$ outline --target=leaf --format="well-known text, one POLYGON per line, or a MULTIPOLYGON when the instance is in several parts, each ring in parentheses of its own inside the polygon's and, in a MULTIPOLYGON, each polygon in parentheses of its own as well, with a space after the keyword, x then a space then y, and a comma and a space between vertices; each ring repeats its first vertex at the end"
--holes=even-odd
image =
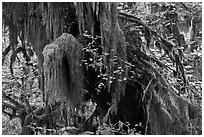
POLYGON ((111 55, 109 53, 105 52, 104 55, 106 56, 111 55))
POLYGON ((110 84, 114 81, 112 81, 110 79, 109 84, 110 84))

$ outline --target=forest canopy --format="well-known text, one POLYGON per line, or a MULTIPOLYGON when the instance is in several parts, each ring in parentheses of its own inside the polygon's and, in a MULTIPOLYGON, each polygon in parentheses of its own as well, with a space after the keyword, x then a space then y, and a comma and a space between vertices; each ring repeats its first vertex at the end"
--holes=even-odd
POLYGON ((46 134, 59 135, 76 134, 123 135, 127 134, 174 135, 202 135, 202 53, 202 2, 196 2, 82 2, 3 2, 2 8, 2 90, 3 134, 41 135, 46 134))

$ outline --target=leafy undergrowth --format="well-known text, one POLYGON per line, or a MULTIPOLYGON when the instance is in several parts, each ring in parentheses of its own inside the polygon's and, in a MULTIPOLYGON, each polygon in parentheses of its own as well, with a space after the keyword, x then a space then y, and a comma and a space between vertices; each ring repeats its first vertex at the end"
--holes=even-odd
POLYGON ((2 115, 2 135, 19 135, 21 131, 22 128, 21 127, 19 119, 17 118, 10 120, 8 116, 4 115, 2 115))
MULTIPOLYGON (((37 76, 34 75, 35 68, 33 66, 33 68, 26 66, 25 61, 22 54, 18 54, 19 61, 18 59, 13 65, 14 74, 11 74, 9 66, 10 64, 10 60, 11 53, 9 53, 5 59, 4 65, 2 67, 2 91, 7 95, 13 99, 23 104, 25 104, 24 100, 28 101, 30 106, 33 106, 40 107, 43 105, 42 102, 42 97, 41 92, 38 87, 38 83, 37 76), (25 72, 28 71, 30 72, 25 72)), ((3 100, 3 106, 4 108, 2 117, 2 134, 5 135, 16 135, 20 134, 22 129, 21 122, 21 121, 18 115, 22 113, 18 110, 18 106, 15 106, 15 103, 13 104, 8 100, 3 97, 2 102, 3 100), (4 106, 4 103, 8 105, 14 106, 16 110, 5 107, 4 106), (7 113, 8 112, 10 114, 5 114, 5 112, 7 113), (11 114, 13 115, 8 115, 11 114)))

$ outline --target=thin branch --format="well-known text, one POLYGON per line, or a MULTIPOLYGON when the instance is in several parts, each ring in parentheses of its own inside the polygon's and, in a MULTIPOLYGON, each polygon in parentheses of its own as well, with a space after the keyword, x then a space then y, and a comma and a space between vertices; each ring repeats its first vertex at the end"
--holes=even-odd
POLYGON ((6 56, 9 52, 11 48, 10 49, 11 45, 10 45, 3 51, 2 56, 2 66, 4 63, 4 59, 5 61, 6 56))
POLYGON ((128 24, 123 26, 121 29, 124 30, 136 25, 138 24, 134 23, 130 23, 128 24))
POLYGON ((13 104, 20 109, 23 109, 21 108, 25 109, 26 107, 22 104, 20 104, 20 103, 9 96, 5 94, 7 93, 3 92, 2 94, 3 98, 4 98, 9 101, 13 104))
POLYGON ((104 122, 102 123, 106 123, 108 119, 111 109, 112 111, 113 105, 111 105, 107 112, 102 121, 104 122))
POLYGON ((194 12, 188 8, 183 2, 180 2, 181 5, 188 11, 192 13, 194 12))
POLYGON ((142 102, 143 100, 144 102, 144 98, 146 93, 150 86, 150 84, 151 84, 153 79, 152 78, 143 92, 142 102))
POLYGON ((18 48, 14 50, 10 58, 10 70, 11 74, 13 74, 13 70, 12 66, 15 61, 15 60, 18 56, 16 55, 21 52, 23 53, 23 57, 25 58, 27 62, 31 60, 29 56, 28 56, 25 48, 23 47, 18 47, 18 48))
POLYGON ((8 104, 4 102, 2 102, 2 108, 6 108, 4 107, 12 109, 15 110, 13 109, 17 110, 17 108, 15 106, 8 104))
POLYGON ((19 117, 16 113, 18 108, 15 107, 15 106, 8 104, 4 102, 2 102, 2 109, 3 107, 2 112, 7 115, 8 115, 10 119, 17 117, 19 117), (5 108, 13 109, 12 110, 12 112, 10 113, 6 111, 5 112, 5 108))
POLYGON ((13 118, 13 114, 9 113, 4 110, 2 110, 3 113, 9 116, 10 120, 11 119, 13 118))
POLYGON ((132 15, 127 14, 125 13, 119 12, 118 15, 119 18, 124 18, 130 22, 133 22, 137 24, 137 25, 141 25, 143 26, 150 31, 151 34, 160 41, 161 41, 161 44, 162 42, 164 46, 161 47, 165 49, 163 50, 167 50, 165 48, 166 45, 163 43, 168 43, 169 46, 174 47, 174 45, 172 44, 167 40, 160 35, 154 31, 147 25, 138 18, 132 15))
POLYGON ((140 60, 144 65, 148 67, 154 72, 157 77, 157 79, 158 77, 162 85, 166 88, 170 87, 169 86, 166 80, 160 72, 151 65, 148 61, 141 59, 140 60))

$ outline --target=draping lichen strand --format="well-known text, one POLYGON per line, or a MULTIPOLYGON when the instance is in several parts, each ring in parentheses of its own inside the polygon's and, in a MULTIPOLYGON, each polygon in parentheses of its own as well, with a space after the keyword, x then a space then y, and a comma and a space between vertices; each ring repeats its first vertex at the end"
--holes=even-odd
POLYGON ((76 4, 77 10, 78 19, 79 23, 79 29, 81 34, 85 32, 86 31, 87 31, 93 36, 95 36, 96 30, 96 24, 95 26, 97 19, 98 21, 99 4, 100 6, 100 4, 96 2, 94 3, 95 2, 80 3, 80 2, 76 4))
POLYGON ((83 8, 83 3, 79 2, 75 4, 78 6, 76 6, 77 8, 77 13, 79 24, 79 31, 81 35, 84 31, 84 21, 83 8))
MULTIPOLYGON (((3 9, 4 25, 9 27, 9 32, 10 36, 9 36, 11 44, 10 43, 12 49, 16 47, 13 47, 18 43, 18 39, 17 41, 18 36, 22 39, 22 43, 28 44, 28 43, 32 44, 32 46, 35 52, 38 57, 38 65, 42 67, 43 58, 42 51, 45 45, 51 42, 61 35, 64 32, 70 32, 70 27, 73 27, 73 23, 72 26, 70 25, 73 21, 73 19, 75 16, 75 10, 74 3, 46 3, 28 2, 30 3, 24 2, 26 3, 3 3, 3 9)), ((77 30, 73 33, 77 33, 78 30, 77 30)), ((74 23, 76 23, 75 21, 74 19, 74 23)))
POLYGON ((63 31, 63 28, 64 24, 63 26, 64 19, 59 15, 62 15, 60 11, 61 11, 61 9, 60 4, 54 3, 41 3, 41 7, 40 5, 42 11, 43 19, 43 23, 46 27, 46 35, 49 42, 50 42, 58 37, 59 37, 60 33, 61 35, 63 31))
POLYGON ((57 38, 54 42, 46 46, 43 51, 44 59, 45 59, 44 63, 45 85, 45 90, 48 94, 47 99, 48 97, 48 103, 58 100, 57 99, 59 96, 59 99, 64 99, 64 95, 66 97, 66 101, 70 106, 74 106, 80 103, 81 99, 82 79, 81 60, 81 56, 82 54, 81 49, 82 49, 80 45, 75 39, 72 35, 64 33, 61 37, 57 38))
POLYGON ((149 89, 150 93, 153 93, 152 98, 151 100, 150 98, 150 106, 147 111, 151 113, 146 117, 149 117, 150 125, 150 133, 153 134, 189 134, 189 127, 188 129, 189 124, 189 120, 188 111, 189 102, 183 97, 177 95, 178 91, 170 85, 168 83, 161 73, 159 73, 156 69, 152 67, 151 63, 143 60, 142 63, 146 65, 145 69, 150 70, 147 68, 151 68, 151 73, 147 74, 150 75, 147 77, 151 76, 155 77, 156 81, 151 85, 154 86, 149 89))
MULTIPOLYGON (((36 41, 36 34, 38 31, 38 29, 41 29, 45 27, 46 40, 45 41, 51 42, 55 39, 60 36, 67 26, 69 24, 65 24, 65 22, 70 23, 70 19, 68 18, 69 14, 65 11, 69 10, 71 4, 67 3, 34 3, 30 2, 32 3, 13 3, 6 5, 5 3, 5 7, 8 7, 8 10, 3 10, 5 11, 6 19, 13 18, 13 23, 20 27, 18 30, 18 34, 19 36, 21 31, 24 31, 25 37, 26 42, 31 42, 36 41)), ((5 25, 9 26, 10 27, 9 21, 5 20, 5 25)))
POLYGON ((107 69, 106 72, 108 75, 108 83, 107 81, 108 91, 111 93, 112 97, 112 108, 113 112, 117 112, 117 106, 120 100, 122 94, 124 96, 126 84, 127 70, 127 69, 125 65, 126 57, 126 45, 124 36, 118 25, 117 14, 117 3, 77 3, 77 13, 79 21, 79 26, 80 32, 81 34, 87 31, 92 35, 95 36, 97 29, 94 25, 95 25, 97 21, 100 22, 100 26, 101 44, 104 48, 103 49, 103 54, 107 53, 110 54, 110 57, 103 56, 103 62, 106 67, 107 65, 107 69), (121 72, 114 74, 119 68, 121 72), (118 60, 114 63, 113 61, 114 59, 118 60), (115 77, 115 80, 110 79, 115 77))
MULTIPOLYGON (((23 37, 22 42, 28 43, 32 44, 33 49, 38 57, 38 64, 40 71, 43 63, 43 59, 42 50, 46 44, 51 42, 58 37, 65 31, 70 32, 71 23, 72 23, 75 16, 74 3, 36 3, 32 2, 30 3, 4 3, 4 9, 3 13, 4 19, 4 25, 9 27, 10 40, 11 44, 10 48, 15 48, 14 46, 18 43, 17 38, 19 35, 22 39, 23 37)), ((56 53, 49 54, 51 61, 47 60, 53 65, 53 69, 50 65, 50 72, 46 74, 48 78, 46 79, 50 86, 50 90, 56 88, 52 86, 57 86, 54 82, 53 77, 57 77, 59 73, 56 68, 60 68, 54 63, 59 61, 53 57, 56 53)), ((73 71, 71 73, 72 78, 79 78, 74 76, 80 73, 73 71)), ((78 52, 79 48, 78 47, 70 52, 78 52)), ((73 58, 78 60, 78 54, 73 53, 75 57, 73 58)), ((78 66, 72 64, 70 69, 76 70, 72 68, 78 66)), ((72 88, 77 87, 81 87, 71 84, 72 88)), ((56 92, 53 95, 54 98, 56 92)), ((69 58, 67 56, 67 61, 69 58)), ((73 61, 72 63, 74 63, 74 59, 73 61)), ((50 94, 52 93, 47 93, 50 94)))

